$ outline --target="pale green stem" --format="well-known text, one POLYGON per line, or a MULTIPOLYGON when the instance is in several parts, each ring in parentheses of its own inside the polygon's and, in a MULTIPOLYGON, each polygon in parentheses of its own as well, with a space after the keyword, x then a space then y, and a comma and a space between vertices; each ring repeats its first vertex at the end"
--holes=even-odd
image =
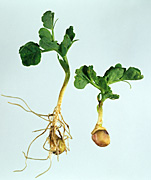
MULTIPOLYGON (((65 77, 63 85, 60 91, 58 100, 57 107, 59 107, 60 109, 61 106, 64 94, 65 91, 70 77, 70 70, 67 70, 69 71, 65 73, 65 77)), ((66 55, 63 59, 68 63, 68 61, 66 55)))
POLYGON ((98 119, 97 124, 100 126, 102 126, 103 122, 103 106, 102 108, 103 104, 102 102, 99 102, 99 104, 97 108, 98 114, 98 119))
POLYGON ((52 41, 55 41, 54 33, 54 29, 52 29, 52 41))

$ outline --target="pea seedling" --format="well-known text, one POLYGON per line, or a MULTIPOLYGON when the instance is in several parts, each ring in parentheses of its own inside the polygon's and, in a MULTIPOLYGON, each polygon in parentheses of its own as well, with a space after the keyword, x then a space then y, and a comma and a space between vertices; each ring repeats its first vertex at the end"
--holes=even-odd
POLYGON ((72 139, 70 132, 69 125, 65 122, 61 113, 61 106, 64 93, 70 77, 70 72, 69 65, 67 57, 67 53, 69 49, 76 40, 74 40, 75 34, 73 31, 73 27, 71 25, 66 31, 63 40, 60 44, 55 40, 54 33, 54 28, 57 20, 54 22, 54 12, 48 11, 43 14, 42 18, 43 26, 39 31, 39 35, 40 39, 39 44, 31 41, 20 47, 19 52, 23 65, 26 66, 36 65, 40 63, 41 59, 41 54, 45 52, 54 51, 57 53, 57 58, 65 73, 65 79, 62 88, 61 88, 57 104, 52 114, 45 115, 43 114, 39 114, 33 111, 24 100, 18 97, 7 96, 3 95, 3 96, 11 98, 19 99, 25 104, 26 108, 25 108, 19 104, 15 103, 9 103, 20 107, 27 112, 32 113, 48 122, 47 128, 34 131, 35 132, 42 131, 42 133, 35 137, 31 142, 28 147, 26 155, 23 151, 25 159, 25 166, 22 170, 17 170, 14 172, 20 172, 26 169, 27 165, 27 159, 40 160, 46 160, 50 159, 50 165, 48 169, 42 173, 35 177, 38 177, 48 171, 51 167, 51 160, 52 154, 57 155, 58 160, 61 153, 69 151, 68 139, 72 139), (29 157, 29 152, 30 148, 34 141, 47 132, 49 129, 49 134, 45 141, 43 145, 44 150, 48 151, 48 155, 46 159, 40 159, 29 157), (49 143, 50 148, 46 148, 47 143, 49 143))
POLYGON ((87 66, 85 65, 76 70, 76 74, 74 84, 75 87, 79 89, 84 89, 87 84, 91 84, 92 85, 100 91, 100 92, 97 97, 98 103, 97 109, 98 115, 98 120, 93 131, 92 132, 92 139, 98 146, 103 147, 104 147, 110 144, 110 138, 109 134, 106 129, 107 128, 102 127, 103 121, 102 122, 103 110, 103 104, 105 100, 109 98, 110 99, 114 100, 119 98, 119 95, 113 93, 109 85, 121 81, 126 82, 131 86, 129 82, 126 80, 139 80, 143 78, 143 75, 141 75, 141 71, 138 69, 134 67, 129 67, 126 71, 126 68, 123 68, 121 64, 116 64, 115 67, 111 66, 105 73, 103 77, 99 76, 96 76, 96 72, 93 70, 93 66, 87 66))

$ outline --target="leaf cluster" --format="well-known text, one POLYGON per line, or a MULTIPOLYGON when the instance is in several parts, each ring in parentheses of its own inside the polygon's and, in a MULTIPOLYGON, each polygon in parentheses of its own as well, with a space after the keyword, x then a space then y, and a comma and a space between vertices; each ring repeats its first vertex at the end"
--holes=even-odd
POLYGON ((20 56, 22 60, 22 64, 25 66, 36 65, 40 63, 41 59, 41 54, 44 52, 52 51, 56 51, 62 58, 61 60, 58 55, 58 58, 60 63, 63 68, 63 69, 67 71, 67 67, 68 63, 64 60, 66 55, 68 51, 71 46, 76 40, 74 40, 75 34, 73 31, 73 27, 71 25, 66 31, 63 40, 60 44, 54 38, 54 29, 57 19, 55 22, 54 19, 54 13, 50 11, 46 11, 43 15, 41 19, 43 23, 43 27, 39 29, 39 39, 40 37, 39 43, 31 42, 33 41, 28 42, 24 45, 20 47, 19 52, 20 56))
POLYGON ((85 66, 87 65, 82 66, 78 69, 77 69, 75 73, 76 73, 74 84, 75 87, 79 89, 81 89, 86 88, 84 87, 88 84, 94 85, 93 86, 100 90, 100 92, 98 96, 98 100, 100 100, 100 94, 102 97, 101 101, 105 101, 107 98, 112 99, 118 99, 119 97, 119 95, 113 93, 109 85, 117 82, 131 80, 139 80, 143 78, 143 75, 141 75, 141 71, 138 69, 134 67, 129 67, 128 69, 124 68, 123 68, 121 64, 116 64, 115 67, 111 66, 105 73, 104 76, 97 76, 95 71, 94 70, 92 65, 90 66, 85 66))

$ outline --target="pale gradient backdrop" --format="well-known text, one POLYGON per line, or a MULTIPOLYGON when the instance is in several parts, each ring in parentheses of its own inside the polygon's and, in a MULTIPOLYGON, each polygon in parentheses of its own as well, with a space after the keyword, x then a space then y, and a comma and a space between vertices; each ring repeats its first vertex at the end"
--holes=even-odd
MULTIPOLYGON (((59 92, 63 82, 64 74, 57 60, 55 52, 47 53, 42 56, 42 61, 38 66, 26 68, 22 65, 18 52, 20 46, 31 40, 37 42, 39 41, 38 30, 42 27, 41 18, 42 14, 47 10, 51 10, 55 12, 55 17, 59 19, 56 25, 55 34, 56 38, 61 42, 65 31, 70 25, 74 26, 76 38, 81 39, 73 45, 69 52, 68 57, 71 69, 71 78, 64 96, 62 107, 62 112, 65 120, 70 126, 73 138, 70 142, 71 151, 67 154, 61 154, 59 163, 54 156, 51 170, 40 178, 42 180, 134 180, 151 180, 151 115, 150 107, 151 97, 151 75, 150 71, 151 65, 151 0, 89 0, 25 0, 0 0, 0 93, 24 98, 34 111, 45 114, 51 113, 56 105, 59 92), (93 64, 96 71, 99 75, 103 75, 105 70, 116 63, 122 63, 124 67, 134 66, 140 68, 145 77, 142 81, 132 82, 132 89, 125 83, 119 83, 112 85, 114 93, 120 94, 120 99, 115 101, 107 100, 104 105, 104 125, 110 133, 111 139, 111 144, 105 148, 99 148, 91 141, 91 133, 97 120, 97 113, 96 109, 97 103, 96 97, 99 91, 88 85, 84 90, 76 90, 73 85, 75 73, 75 69, 85 64, 89 65, 93 64)), ((37 135, 31 132, 37 129, 45 128, 47 124, 33 115, 25 112, 21 108, 6 104, 9 99, 0 96, 0 179, 7 180, 33 180, 36 175, 45 170, 48 166, 49 162, 28 161, 28 168, 22 173, 13 173, 13 170, 22 168, 24 165, 24 159, 22 151, 26 151, 30 141, 37 135)), ((46 157, 47 153, 41 148, 46 136, 40 138, 31 148, 31 156, 46 157)))

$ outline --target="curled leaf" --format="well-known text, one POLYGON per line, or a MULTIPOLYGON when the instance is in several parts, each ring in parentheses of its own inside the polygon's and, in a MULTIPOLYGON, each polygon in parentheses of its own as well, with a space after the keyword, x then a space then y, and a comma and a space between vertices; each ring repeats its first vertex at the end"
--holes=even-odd
POLYGON ((95 81, 97 77, 96 78, 96 73, 93 69, 93 66, 91 64, 89 67, 88 65, 87 71, 88 72, 86 72, 88 76, 91 81, 95 81))
POLYGON ((64 38, 60 45, 59 50, 62 56, 65 56, 66 55, 68 50, 70 47, 72 42, 68 34, 65 34, 64 38))
POLYGON ((79 89, 83 89, 89 82, 89 80, 85 73, 85 69, 87 69, 87 67, 85 66, 81 66, 80 69, 77 69, 76 72, 77 75, 75 77, 74 86, 79 89))
POLYGON ((143 77, 145 76, 141 75, 141 71, 137 68, 133 67, 129 67, 128 69, 124 74, 122 78, 122 80, 138 80, 143 79, 143 77))
POLYGON ((126 71, 126 68, 123 68, 121 64, 119 64, 119 63, 114 66, 116 67, 111 66, 105 73, 103 77, 106 79, 108 85, 116 82, 128 80, 139 80, 143 78, 143 75, 141 75, 141 71, 137 68, 133 67, 129 67, 126 71))
POLYGON ((73 26, 71 26, 66 30, 66 34, 68 34, 68 36, 69 36, 71 41, 73 41, 74 37, 75 37, 75 33, 73 31, 73 26))
POLYGON ((60 45, 59 50, 60 54, 63 56, 65 56, 66 55, 68 51, 71 46, 75 41, 73 40, 75 36, 75 33, 73 32, 73 28, 71 25, 66 31, 65 36, 64 34, 64 38, 60 45))
POLYGON ((96 77, 96 73, 93 69, 93 66, 92 65, 87 67, 86 65, 82 66, 81 65, 80 69, 77 69, 76 72, 77 75, 75 77, 75 82, 74 84, 76 88, 82 89, 89 83, 91 84, 98 89, 103 93, 104 93, 109 90, 110 90, 109 86, 107 85, 106 81, 103 77, 97 76, 96 77), (82 86, 82 82, 84 82, 84 86, 82 86))
POLYGON ((125 67, 124 69, 120 63, 119 63, 114 66, 116 67, 111 66, 105 73, 103 77, 99 76, 97 76, 95 71, 94 70, 92 64, 91 66, 87 66, 85 65, 76 70, 76 74, 74 83, 75 87, 79 89, 83 89, 88 83, 92 84, 93 86, 101 91, 98 96, 99 101, 100 99, 100 94, 102 98, 102 102, 109 98, 110 99, 114 100, 119 98, 119 95, 117 94, 113 94, 113 93, 109 85, 113 83, 122 81, 123 82, 127 82, 130 86, 130 83, 125 80, 138 80, 143 78, 143 75, 141 75, 141 71, 139 69, 132 67, 128 68, 128 70, 127 71, 125 67))
POLYGON ((116 64, 115 67, 111 66, 105 73, 103 77, 104 77, 105 80, 106 78, 107 84, 110 84, 120 81, 126 69, 124 68, 122 68, 121 64, 116 64))

